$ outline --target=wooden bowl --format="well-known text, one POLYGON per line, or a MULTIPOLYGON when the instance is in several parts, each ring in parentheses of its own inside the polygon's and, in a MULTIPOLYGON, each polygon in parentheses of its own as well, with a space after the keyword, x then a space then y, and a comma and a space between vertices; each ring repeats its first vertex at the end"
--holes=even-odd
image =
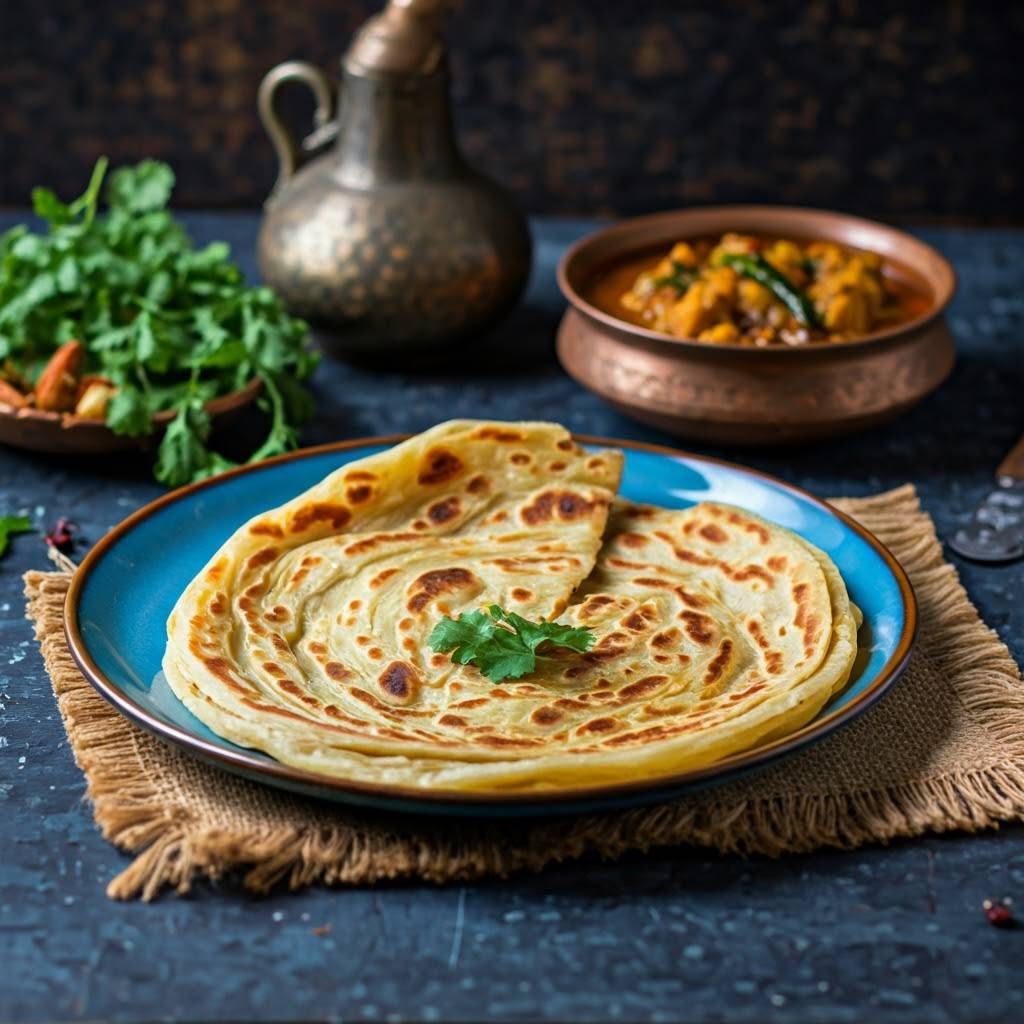
MULTIPOLYGON (((0 443, 29 450, 54 454, 93 455, 152 447, 159 439, 173 417, 171 412, 157 413, 154 417, 154 430, 149 434, 138 438, 115 434, 103 421, 62 413, 49 412, 29 407, 17 409, 0 401, 0 443)), ((215 426, 223 426, 243 408, 255 400, 263 387, 259 378, 253 378, 243 389, 211 400, 206 405, 215 426)))
POLYGON ((567 251, 558 267, 558 284, 570 305, 558 328, 558 356, 569 375, 628 415, 679 436, 724 443, 765 444, 814 439, 852 432, 889 419, 912 406, 940 385, 954 366, 954 345, 943 315, 956 287, 952 265, 933 248, 903 232, 875 222, 834 212, 792 207, 736 205, 673 211, 624 221, 587 236, 567 251), (728 230, 807 240, 829 240, 875 252, 929 295, 926 313, 899 325, 852 341, 762 348, 679 339, 631 323, 596 307, 585 296, 595 280, 610 269, 647 252, 654 263, 675 241, 722 234, 728 230))

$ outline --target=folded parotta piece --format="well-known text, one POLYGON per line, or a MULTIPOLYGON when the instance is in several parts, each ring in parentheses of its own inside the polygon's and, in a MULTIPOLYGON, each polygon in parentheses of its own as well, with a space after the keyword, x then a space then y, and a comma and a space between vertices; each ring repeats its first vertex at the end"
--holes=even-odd
POLYGON ((707 503, 676 511, 611 500, 622 461, 617 453, 587 454, 553 424, 457 423, 443 425, 402 445, 339 470, 312 491, 239 529, 186 591, 171 616, 164 672, 180 700, 220 735, 311 771, 357 780, 417 787, 476 790, 549 789, 664 775, 703 766, 806 723, 847 680, 856 654, 856 617, 840 575, 827 556, 785 529, 735 508, 707 503), (426 640, 438 619, 493 603, 530 618, 553 618, 592 630, 596 643, 586 654, 555 648, 528 677, 497 683, 430 650, 426 640))
POLYGON ((592 570, 621 470, 620 452, 584 453, 563 428, 552 424, 452 421, 390 449, 341 468, 306 493, 240 527, 189 586, 170 615, 164 669, 173 691, 199 718, 224 737, 265 750, 291 763, 329 754, 329 744, 373 754, 395 753, 440 756, 453 747, 483 759, 502 757, 507 743, 496 723, 469 737, 458 730, 455 706, 484 693, 484 681, 455 674, 448 658, 430 652, 425 640, 439 617, 494 602, 530 618, 552 618, 563 612, 573 591, 592 570))

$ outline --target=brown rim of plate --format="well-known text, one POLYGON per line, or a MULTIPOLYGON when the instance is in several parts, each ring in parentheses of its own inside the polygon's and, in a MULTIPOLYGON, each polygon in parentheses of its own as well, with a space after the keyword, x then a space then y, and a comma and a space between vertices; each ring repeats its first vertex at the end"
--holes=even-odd
POLYGON ((896 648, 871 685, 851 703, 815 719, 784 737, 730 756, 700 769, 629 782, 610 783, 538 792, 465 791, 456 789, 428 789, 348 780, 294 768, 276 760, 269 763, 250 754, 246 747, 228 751, 171 723, 161 721, 108 680, 90 656, 83 641, 78 622, 78 599, 91 571, 115 542, 140 522, 167 505, 236 476, 261 470, 266 466, 373 445, 394 445, 413 435, 401 434, 328 443, 283 454, 253 465, 242 466, 172 491, 142 507, 105 534, 91 549, 71 579, 65 602, 65 634, 70 652, 86 679, 104 698, 126 716, 157 735, 222 766, 278 779, 304 789, 325 788, 363 798, 410 801, 441 809, 480 806, 554 806, 585 801, 608 801, 693 786, 720 776, 759 767, 824 736, 857 716, 879 699, 904 669, 910 658, 918 626, 917 603, 911 583, 895 557, 872 533, 835 507, 803 489, 765 473, 729 461, 690 453, 657 444, 573 434, 580 443, 636 450, 706 462, 747 473, 767 481, 823 509, 861 537, 883 559, 898 583, 906 619, 896 648))
MULTIPOLYGON (((811 207, 734 204, 706 207, 698 206, 644 215, 617 222, 589 233, 571 245, 563 254, 557 266, 556 279, 563 296, 577 311, 589 318, 625 334, 657 344, 731 353, 749 353, 755 358, 770 354, 846 349, 885 342, 922 327, 942 315, 955 293, 957 282, 956 272, 947 259, 932 246, 905 232, 880 222, 836 211, 811 207), (637 229, 688 213, 704 216, 731 215, 741 222, 744 217, 779 216, 811 221, 822 219, 834 223, 841 222, 870 231, 882 231, 900 240, 902 244, 924 250, 941 270, 944 282, 932 299, 929 310, 917 317, 894 326, 846 341, 796 346, 788 345, 755 346, 736 343, 713 343, 691 338, 682 338, 638 325, 612 314, 589 302, 568 280, 568 268, 583 250, 601 240, 621 234, 627 238, 637 229)), ((895 258, 895 262, 904 264, 916 273, 922 274, 913 260, 895 258)), ((833 238, 825 230, 821 237, 825 241, 835 240, 851 248, 859 248, 833 238)), ((654 243, 647 242, 641 248, 653 247, 654 243)), ((732 229, 743 230, 742 222, 732 229)))

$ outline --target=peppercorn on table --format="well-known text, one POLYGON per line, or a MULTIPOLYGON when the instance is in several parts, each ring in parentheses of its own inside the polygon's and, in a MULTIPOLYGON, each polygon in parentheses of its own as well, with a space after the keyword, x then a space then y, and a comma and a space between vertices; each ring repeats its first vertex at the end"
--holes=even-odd
MULTIPOLYGON (((6 844, 0 870, 5 975, 0 1018, 113 1019, 165 1017, 424 1019, 657 1019, 677 1016, 684 1005, 689 1020, 812 1022, 854 1006, 873 1021, 974 1021, 1024 1018, 1019 936, 988 925, 982 901, 1015 895, 1024 906, 1024 829, 917 840, 885 847, 746 861, 694 851, 655 852, 611 865, 585 860, 534 875, 448 888, 406 886, 334 891, 318 888, 254 901, 229 880, 152 904, 109 902, 103 885, 127 863, 95 830, 28 623, 22 618, 21 571, 48 566, 41 533, 15 535, 0 567, 0 695, 6 844)), ((821 494, 868 494, 911 481, 945 536, 990 487, 992 469, 1020 433, 1021 296, 1024 292, 1024 231, 931 230, 920 233, 956 264, 961 288, 950 314, 961 362, 945 388, 888 427, 830 445, 773 452, 709 451, 778 475, 821 494)), ((494 335, 413 375, 322 364, 312 384, 320 411, 303 436, 306 443, 422 429, 444 417, 557 418, 578 432, 673 443, 615 413, 562 374, 553 355, 553 333, 561 308, 552 269, 563 247, 594 224, 546 221, 535 224, 538 263, 526 301, 494 335)), ((68 460, 0 448, 0 511, 25 512, 40 532, 66 517, 78 527, 77 558, 112 525, 160 492, 143 459, 68 460)), ((1017 566, 982 568, 956 561, 971 597, 1020 662, 1024 655, 1024 572, 1017 566)), ((198 242, 226 237, 243 263, 254 251, 257 216, 208 214, 185 217, 198 242)), ((0 217, 0 229, 24 219, 18 212, 0 217)))

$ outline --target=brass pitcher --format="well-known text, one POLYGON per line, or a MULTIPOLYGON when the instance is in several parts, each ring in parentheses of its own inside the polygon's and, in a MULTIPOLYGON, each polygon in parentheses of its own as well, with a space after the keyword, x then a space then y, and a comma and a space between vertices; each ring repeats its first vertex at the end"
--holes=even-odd
POLYGON ((259 113, 280 158, 280 176, 268 201, 259 239, 259 263, 264 280, 281 296, 292 312, 310 321, 327 351, 344 356, 422 355, 479 331, 502 315, 520 296, 530 269, 531 243, 525 218, 507 192, 465 163, 455 139, 450 118, 447 69, 440 29, 448 6, 445 0, 391 0, 383 12, 366 22, 341 61, 340 108, 335 119, 334 90, 320 69, 299 60, 278 65, 264 78, 259 93, 259 113), (273 101, 278 86, 291 79, 307 83, 316 97, 315 131, 300 146, 277 115, 273 101), (329 143, 330 150, 305 162, 303 157, 329 143))

